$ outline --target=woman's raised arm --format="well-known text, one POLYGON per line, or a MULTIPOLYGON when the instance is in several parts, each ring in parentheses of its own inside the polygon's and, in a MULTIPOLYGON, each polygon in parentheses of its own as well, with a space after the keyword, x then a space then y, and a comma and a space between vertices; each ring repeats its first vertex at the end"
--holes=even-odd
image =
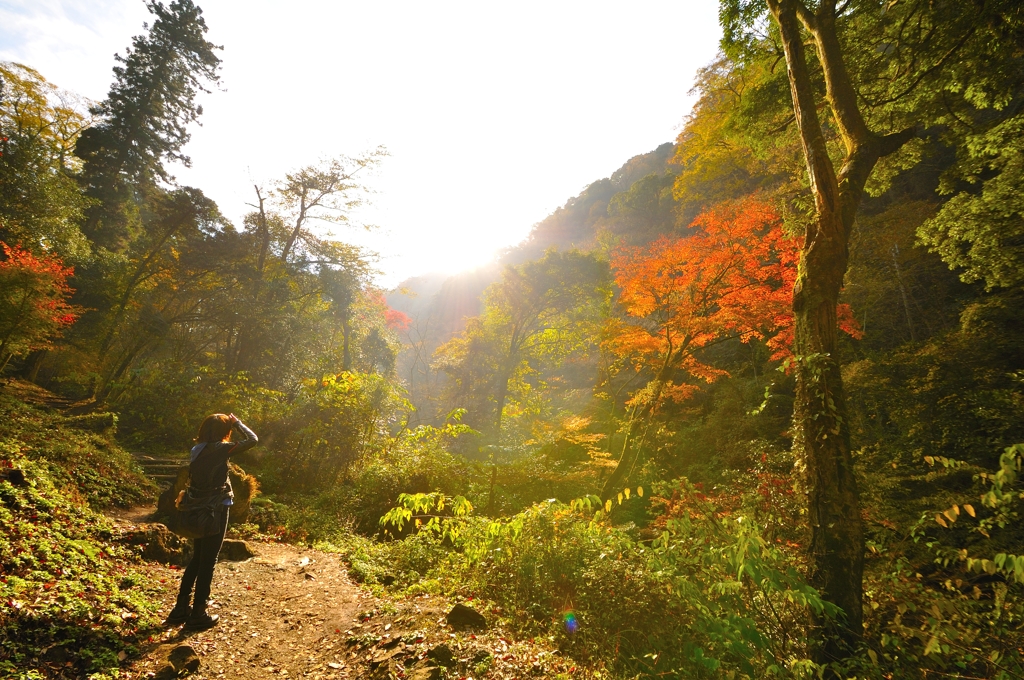
POLYGON ((258 444, 258 438, 256 434, 233 414, 230 414, 233 420, 233 424, 246 438, 236 443, 228 452, 228 456, 236 455, 254 447, 258 444))

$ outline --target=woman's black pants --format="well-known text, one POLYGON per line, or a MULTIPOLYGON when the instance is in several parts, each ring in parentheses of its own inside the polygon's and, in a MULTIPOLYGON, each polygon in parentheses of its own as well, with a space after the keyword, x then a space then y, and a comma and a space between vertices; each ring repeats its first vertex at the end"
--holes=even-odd
POLYGON ((176 605, 182 607, 188 606, 193 586, 195 590, 194 605, 194 613, 202 613, 206 611, 207 602, 210 596, 213 573, 222 544, 225 536, 228 523, 229 506, 223 506, 220 532, 214 535, 194 540, 194 548, 192 557, 183 574, 176 605))

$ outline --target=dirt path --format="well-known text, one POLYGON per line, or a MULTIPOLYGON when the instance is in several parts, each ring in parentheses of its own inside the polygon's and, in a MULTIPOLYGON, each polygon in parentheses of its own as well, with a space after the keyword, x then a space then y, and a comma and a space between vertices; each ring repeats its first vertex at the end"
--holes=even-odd
MULTIPOLYGON (((397 599, 376 597, 352 581, 340 555, 287 544, 257 541, 246 541, 254 557, 241 561, 220 560, 214 575, 210 613, 220 615, 220 624, 208 631, 185 636, 178 627, 153 637, 136 660, 126 660, 125 676, 131 680, 159 677, 170 647, 187 643, 199 657, 199 670, 188 677, 199 680, 283 678, 397 680, 483 679, 512 680, 533 677, 596 677, 559 653, 545 638, 512 640, 501 624, 496 609, 482 610, 488 622, 487 629, 452 629, 446 617, 454 604, 443 597, 422 594, 397 599)), ((148 561, 140 567, 149 574, 162 604, 161 617, 173 607, 182 569, 148 561)), ((110 515, 127 530, 148 519, 144 508, 110 515)), ((479 602, 467 603, 476 610, 479 602)))
MULTIPOLYGON (((163 661, 155 651, 160 644, 187 641, 203 661, 196 678, 265 678, 273 674, 283 677, 360 677, 345 643, 359 613, 375 610, 375 601, 349 580, 345 567, 336 555, 281 544, 250 542, 250 547, 257 557, 241 562, 220 562, 215 572, 210 613, 220 615, 220 624, 211 630, 187 636, 174 628, 153 641, 153 648, 130 669, 130 677, 145 677, 163 661)), ((147 568, 161 584, 165 615, 173 605, 182 569, 150 564, 147 568)))

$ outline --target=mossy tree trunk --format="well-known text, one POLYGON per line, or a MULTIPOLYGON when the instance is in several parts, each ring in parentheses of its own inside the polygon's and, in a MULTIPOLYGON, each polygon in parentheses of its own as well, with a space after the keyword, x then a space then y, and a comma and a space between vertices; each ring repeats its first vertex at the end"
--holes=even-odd
POLYGON ((810 578, 825 600, 839 606, 846 616, 835 625, 823 616, 814 615, 813 657, 821 664, 847 657, 862 635, 864 536, 857 485, 852 463, 850 438, 837 346, 838 333, 837 306, 848 263, 848 242, 867 179, 879 158, 898 150, 915 132, 911 129, 882 137, 870 131, 862 116, 836 34, 836 2, 824 0, 812 12, 801 0, 768 0, 769 8, 779 27, 785 54, 794 109, 815 202, 815 214, 806 231, 794 293, 796 374, 797 386, 794 410, 794 445, 806 471, 809 522, 812 536, 810 546, 810 578), (826 99, 846 148, 838 174, 828 154, 804 49, 805 30, 813 40, 826 82, 826 99))

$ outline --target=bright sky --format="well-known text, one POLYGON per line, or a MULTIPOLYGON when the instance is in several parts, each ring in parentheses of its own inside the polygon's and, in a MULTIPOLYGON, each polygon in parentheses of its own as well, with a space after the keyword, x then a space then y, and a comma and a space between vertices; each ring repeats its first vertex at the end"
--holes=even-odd
MULTIPOLYGON (((179 182, 199 187, 238 225, 257 182, 266 186, 289 171, 336 154, 355 155, 383 144, 391 155, 370 183, 376 191, 372 205, 357 218, 380 226, 375 232, 347 231, 343 236, 380 253, 381 284, 393 285, 406 277, 432 271, 458 271, 486 262, 499 248, 520 242, 535 224, 589 183, 608 175, 629 158, 673 139, 694 101, 689 94, 696 70, 714 59, 720 34, 716 0, 449 2, 321 0, 198 0, 210 28, 209 39, 223 48, 222 88, 201 98, 205 113, 186 150, 194 168, 176 171, 179 182)), ((111 83, 114 52, 122 52, 150 17, 142 0, 0 0, 0 59, 24 62, 58 85, 99 101, 111 83)))

